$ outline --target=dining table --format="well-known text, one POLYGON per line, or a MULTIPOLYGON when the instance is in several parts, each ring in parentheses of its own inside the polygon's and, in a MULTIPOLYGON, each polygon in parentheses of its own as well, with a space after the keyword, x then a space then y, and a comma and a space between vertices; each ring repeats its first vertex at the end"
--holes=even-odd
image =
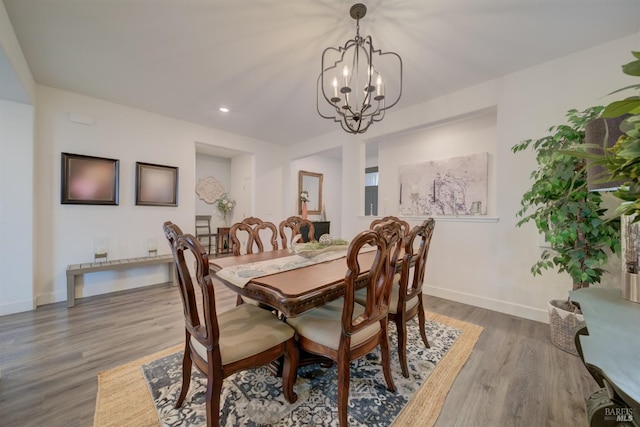
MULTIPOLYGON (((260 253, 209 259, 210 267, 216 278, 236 293, 278 310, 285 317, 294 317, 302 313, 343 296, 345 288, 345 276, 347 271, 346 248, 341 253, 337 252, 328 257, 307 257, 293 253, 288 249, 274 250, 260 253), (244 283, 233 280, 225 272, 234 271, 244 278, 244 283), (277 267, 271 269, 272 264, 277 267)), ((358 256, 361 270, 355 286, 364 286, 371 265, 377 253, 374 247, 362 252, 358 256)))

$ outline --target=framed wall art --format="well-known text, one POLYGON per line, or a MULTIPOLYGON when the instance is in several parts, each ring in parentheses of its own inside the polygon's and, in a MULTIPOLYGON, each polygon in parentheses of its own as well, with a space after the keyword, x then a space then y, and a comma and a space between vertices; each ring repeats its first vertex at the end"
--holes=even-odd
POLYGON ((61 204, 109 205, 119 205, 119 160, 68 153, 61 153, 61 204))
POLYGON ((488 163, 489 155, 485 152, 465 156, 455 157, 399 166, 400 192, 400 214, 408 216, 441 215, 486 215, 487 211, 488 183, 488 163))
POLYGON ((167 166, 140 162, 136 162, 136 187, 135 204, 145 206, 178 206, 178 167, 167 166))

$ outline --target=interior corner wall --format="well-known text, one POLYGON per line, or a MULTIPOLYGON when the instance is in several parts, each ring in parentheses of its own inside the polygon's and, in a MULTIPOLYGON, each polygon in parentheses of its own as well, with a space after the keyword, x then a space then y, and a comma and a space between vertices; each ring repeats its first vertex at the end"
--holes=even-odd
MULTIPOLYGON (((298 204, 299 190, 298 186, 299 180, 298 176, 300 170, 323 174, 322 193, 322 203, 324 207, 326 215, 326 220, 330 222, 330 235, 337 237, 342 237, 342 217, 341 219, 342 205, 341 195, 342 193, 342 160, 321 155, 315 155, 292 161, 290 171, 290 192, 293 196, 290 201, 285 217, 295 215, 299 215, 298 208, 298 204)), ((312 221, 318 221, 322 218, 320 214, 308 215, 308 219, 312 221)))
MULTIPOLYGON (((226 192, 230 192, 231 176, 231 159, 208 155, 200 153, 196 153, 196 183, 201 179, 211 176, 215 178, 224 188, 226 192)), ((212 215, 211 224, 212 230, 224 226, 224 219, 214 203, 208 203, 196 196, 196 215, 212 215)))
MULTIPOLYGON (((255 156, 251 154, 243 154, 232 157, 231 161, 231 176, 230 195, 232 199, 236 200, 236 205, 229 220, 229 224, 241 221, 243 219, 252 216, 256 216, 266 220, 264 217, 264 211, 256 212, 255 206, 254 189, 255 163, 255 156)), ((261 184, 269 180, 265 176, 261 184)))
MULTIPOLYGON (((97 99, 44 86, 37 86, 38 102, 36 112, 36 198, 38 207, 36 215, 37 240, 35 270, 35 295, 38 305, 66 300, 66 269, 69 264, 94 262, 94 239, 107 238, 109 259, 148 256, 146 244, 148 238, 157 239, 159 255, 171 253, 161 228, 164 221, 169 220, 177 224, 186 232, 194 233, 195 201, 195 142, 254 153, 271 165, 282 155, 281 151, 272 144, 97 99), (60 204, 60 176, 61 152, 120 159, 119 206, 65 205, 60 204), (178 207, 135 206, 135 162, 143 162, 179 167, 178 207), (69 112, 84 119, 85 124, 70 120, 69 112)), ((144 286, 168 281, 168 269, 163 265, 127 270, 86 274, 77 286, 76 295, 81 297, 144 286)), ((256 167, 241 171, 244 177, 253 180, 256 167)), ((270 195, 275 204, 281 204, 280 191, 272 191, 270 195)), ((259 175, 255 191, 267 192, 259 175)), ((232 162, 232 180, 234 175, 232 162)))
POLYGON ((33 132, 34 122, 34 107, 29 105, 0 100, 0 201, 0 227, 3 231, 4 244, 0 246, 0 315, 9 314, 34 309, 34 261, 33 252, 34 248, 33 217, 34 208, 33 181, 34 168, 33 164, 34 142, 33 132))
POLYGON ((18 41, 7 13, 4 5, 0 0, 0 68, 4 72, 0 74, 0 98, 17 102, 33 105, 36 101, 36 85, 31 74, 29 67, 18 41))

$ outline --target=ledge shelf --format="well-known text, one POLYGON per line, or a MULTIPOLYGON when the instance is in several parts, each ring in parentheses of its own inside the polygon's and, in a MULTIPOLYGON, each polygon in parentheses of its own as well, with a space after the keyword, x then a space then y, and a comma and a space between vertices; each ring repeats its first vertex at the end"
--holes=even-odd
MULTIPOLYGON (((496 217, 484 215, 476 215, 472 216, 468 215, 461 215, 457 216, 451 215, 435 215, 433 216, 397 216, 401 219, 407 221, 422 221, 430 217, 434 218, 436 222, 463 222, 486 223, 495 223, 499 222, 499 217, 496 217)), ((383 216, 359 216, 358 219, 368 219, 375 220, 373 219, 383 218, 383 216)))

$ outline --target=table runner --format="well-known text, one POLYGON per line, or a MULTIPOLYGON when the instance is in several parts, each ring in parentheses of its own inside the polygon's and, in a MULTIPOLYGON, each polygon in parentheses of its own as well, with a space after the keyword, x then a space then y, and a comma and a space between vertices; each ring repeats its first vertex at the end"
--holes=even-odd
MULTIPOLYGON (((287 271, 346 257, 347 249, 339 248, 340 249, 326 251, 310 257, 293 254, 289 256, 268 260, 226 267, 215 273, 218 277, 242 288, 254 278, 260 277, 287 271)), ((376 247, 366 247, 360 252, 366 252, 376 250, 376 247)))

